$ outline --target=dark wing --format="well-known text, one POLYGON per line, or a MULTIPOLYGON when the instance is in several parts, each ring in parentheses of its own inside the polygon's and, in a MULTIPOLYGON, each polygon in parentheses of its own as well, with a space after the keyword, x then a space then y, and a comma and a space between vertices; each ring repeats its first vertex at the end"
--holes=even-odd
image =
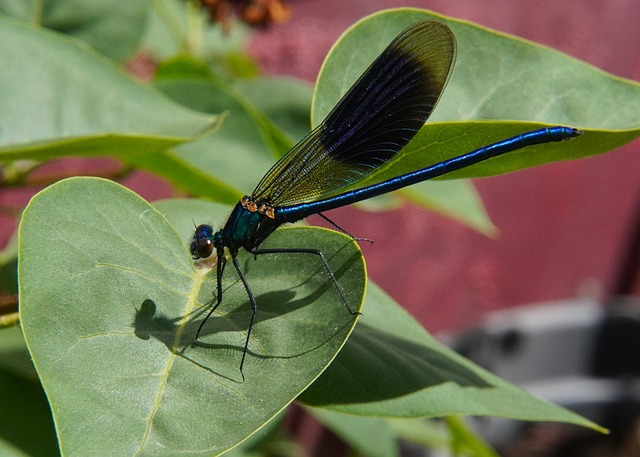
POLYGON ((414 23, 397 36, 348 91, 323 122, 279 160, 263 178, 253 193, 257 201, 264 201, 276 207, 293 205, 325 197, 349 186, 367 176, 387 162, 412 139, 433 111, 449 78, 455 58, 455 37, 445 23, 431 20, 425 20, 414 23))

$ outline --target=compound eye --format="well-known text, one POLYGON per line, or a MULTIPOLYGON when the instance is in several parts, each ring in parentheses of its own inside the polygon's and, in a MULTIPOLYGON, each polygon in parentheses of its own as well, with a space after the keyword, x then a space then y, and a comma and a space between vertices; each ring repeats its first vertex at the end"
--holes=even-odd
POLYGON ((199 258, 207 258, 211 256, 213 252, 214 248, 213 242, 208 238, 202 238, 197 241, 196 248, 196 253, 199 258))

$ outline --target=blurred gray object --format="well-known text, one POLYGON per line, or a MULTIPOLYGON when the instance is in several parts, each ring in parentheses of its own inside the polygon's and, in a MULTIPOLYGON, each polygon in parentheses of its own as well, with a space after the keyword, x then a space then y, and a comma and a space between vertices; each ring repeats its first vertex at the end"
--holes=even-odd
POLYGON ((482 326, 451 339, 451 346, 466 357, 537 396, 572 410, 611 430, 610 436, 563 424, 546 424, 526 423, 497 418, 483 418, 473 421, 473 427, 505 456, 563 456, 640 456, 640 447, 631 452, 629 440, 639 442, 640 394, 640 302, 631 299, 619 300, 602 306, 598 301, 586 300, 555 302, 497 312, 489 315, 482 326))

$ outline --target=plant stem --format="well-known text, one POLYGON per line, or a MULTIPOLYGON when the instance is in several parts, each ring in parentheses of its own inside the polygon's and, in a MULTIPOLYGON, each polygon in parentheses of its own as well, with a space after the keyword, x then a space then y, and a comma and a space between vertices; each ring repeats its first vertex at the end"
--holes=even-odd
POLYGON ((200 9, 200 4, 199 0, 189 0, 187 4, 187 24, 186 51, 190 54, 196 54, 201 48, 203 40, 203 21, 200 9))
POLYGON ((152 0, 152 6, 161 22, 163 23, 176 44, 177 47, 186 51, 187 46, 184 28, 171 9, 164 0, 152 0))
POLYGON ((34 0, 32 8, 32 20, 35 25, 41 26, 43 21, 44 4, 44 0, 34 0))

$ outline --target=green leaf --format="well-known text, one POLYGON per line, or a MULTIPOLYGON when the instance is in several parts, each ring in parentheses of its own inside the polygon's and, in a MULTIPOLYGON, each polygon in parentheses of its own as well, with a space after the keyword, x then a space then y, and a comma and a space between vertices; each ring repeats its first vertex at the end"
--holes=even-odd
POLYGON ((286 433, 283 433, 283 423, 288 411, 284 410, 275 417, 258 432, 250 437, 238 446, 225 453, 225 457, 262 457, 274 455, 283 457, 300 455, 300 446, 294 441, 286 437, 286 433))
POLYGON ((639 83, 613 76, 555 50, 467 22, 438 15, 425 10, 409 9, 385 10, 367 17, 350 28, 333 47, 323 65, 316 88, 312 116, 315 125, 324 117, 369 64, 404 27, 418 20, 431 18, 446 22, 456 36, 458 53, 453 75, 432 118, 436 122, 486 119, 532 121, 553 124, 566 124, 584 128, 602 130, 638 130, 640 108, 637 102, 640 92, 639 83), (588 96, 598 89, 598 97, 588 96), (478 77, 480 68, 483 76, 478 77), (366 41, 366 48, 360 45, 366 41))
POLYGON ((156 91, 141 85, 105 59, 73 40, 54 33, 22 25, 14 21, 0 19, 0 60, 13 70, 0 73, 0 98, 8 109, 0 111, 0 160, 29 159, 47 159, 71 155, 115 155, 126 160, 127 155, 155 152, 191 139, 209 130, 215 125, 216 117, 194 112, 174 103, 156 91))
POLYGON ((283 131, 287 134, 291 145, 300 140, 310 132, 310 112, 313 89, 308 83, 290 78, 274 77, 265 77, 238 81, 235 86, 239 93, 257 107, 266 117, 272 121, 283 131))
MULTIPOLYGON (((198 345, 192 346, 195 332, 207 311, 216 282, 207 269, 195 269, 186 246, 195 216, 223 220, 230 208, 201 202, 171 201, 158 205, 180 227, 180 236, 161 213, 130 191, 110 181, 92 178, 73 178, 56 183, 35 196, 25 210, 20 227, 19 280, 21 320, 27 345, 51 405, 62 453, 77 455, 213 455, 231 448, 261 427, 303 391, 330 363, 355 324, 355 318, 345 309, 319 260, 307 255, 264 255, 255 260, 246 253, 238 257, 259 304, 245 365, 246 382, 242 382, 238 368, 251 311, 246 293, 232 266, 226 269, 223 281, 224 302, 204 327, 198 345)), ((364 290, 364 268, 358 246, 345 235, 321 229, 293 228, 279 230, 264 243, 265 247, 311 247, 323 249, 350 303, 358 310, 364 290)))
POLYGON ((16 273, 17 261, 18 241, 17 230, 15 230, 4 248, 0 252, 0 292, 5 295, 17 294, 17 277, 16 273))
POLYGON ((204 61, 187 54, 179 54, 169 59, 159 63, 156 67, 154 74, 155 80, 170 79, 183 79, 190 78, 207 80, 215 77, 215 73, 213 73, 208 64, 204 61))
MULTIPOLYGON (((235 87, 200 71, 200 79, 192 78, 193 72, 179 70, 194 60, 183 58, 172 62, 169 69, 163 71, 163 78, 155 82, 156 86, 174 100, 190 108, 207 113, 225 112, 225 116, 221 127, 212 134, 190 143, 179 146, 174 151, 163 156, 172 158, 160 161, 154 156, 141 156, 136 165, 165 177, 174 184, 196 195, 224 203, 235 204, 239 197, 255 186, 262 176, 274 163, 274 159, 280 156, 293 145, 292 135, 304 136, 308 131, 309 92, 307 86, 291 80, 272 78, 259 78, 238 83, 235 87)), ((192 62, 187 68, 195 67, 192 62)))
POLYGON ((380 196, 357 203, 360 209, 371 211, 382 211, 396 209, 402 206, 405 199, 432 211, 454 219, 487 236, 497 236, 498 230, 493 224, 483 205, 482 201, 471 180, 443 180, 438 181, 427 181, 413 185, 402 190, 402 194, 406 199, 399 198, 397 193, 384 194, 380 196))
MULTIPOLYGON (((174 100, 186 106, 206 113, 225 111, 224 121, 216 133, 176 148, 175 153, 188 165, 208 174, 218 187, 217 191, 198 194, 205 197, 234 205, 240 196, 254 188, 262 176, 273 164, 276 159, 293 144, 281 130, 270 121, 247 99, 233 87, 206 80, 186 79, 165 80, 156 81, 156 86, 174 100)), ((189 189, 191 193, 196 193, 198 189, 189 189)))
POLYGON ((24 339, 18 326, 0 330, 0 400, 0 455, 10 457, 58 455, 56 439, 48 403, 29 357, 24 339))
POLYGON ((321 377, 305 391, 300 400, 307 404, 350 414, 385 417, 437 417, 453 415, 490 415, 524 420, 568 422, 601 430, 597 425, 569 411, 539 399, 502 380, 457 354, 434 339, 412 318, 379 289, 369 284, 362 318, 348 343, 321 377))
POLYGON ((414 443, 430 450, 439 449, 446 450, 452 455, 462 455, 476 457, 498 457, 497 453, 470 429, 461 419, 454 416, 448 416, 442 421, 419 419, 386 419, 389 425, 400 438, 414 443))
POLYGON ((383 418, 356 416, 339 413, 334 411, 316 408, 306 408, 306 411, 331 430, 351 447, 367 457, 392 457, 398 455, 398 448, 394 431, 393 431, 383 418))
POLYGON ((0 370, 12 372, 22 377, 26 378, 37 379, 34 369, 28 354, 26 345, 20 328, 17 326, 0 330, 0 370))
POLYGON ((245 52, 230 52, 226 54, 224 61, 225 67, 230 76, 238 78, 253 78, 261 75, 261 70, 258 63, 248 54, 245 52))
MULTIPOLYGON (((372 180, 376 181, 430 165, 525 132, 549 126, 549 124, 515 121, 472 121, 470 122, 454 122, 426 124, 402 151, 396 161, 376 175, 372 180)), ((640 128, 626 130, 585 130, 581 136, 571 140, 527 147, 442 176, 442 179, 454 179, 489 176, 507 173, 530 167, 556 162, 584 158, 610 151, 635 139, 640 135, 640 128)), ((578 124, 568 122, 567 124, 574 126, 578 124)))
POLYGON ((20 19, 36 26, 40 26, 70 35, 85 42, 104 55, 116 61, 123 61, 131 57, 137 49, 143 33, 148 14, 149 4, 147 0, 103 0, 97 1, 75 0, 0 0, 0 12, 20 19))
POLYGON ((363 186, 427 166, 517 134, 547 125, 565 124, 586 130, 583 136, 572 141, 531 147, 505 155, 445 176, 455 178, 493 175, 560 160, 576 159, 606 152, 640 136, 640 85, 608 74, 554 50, 465 22, 414 9, 398 9, 377 13, 362 20, 349 29, 334 46, 324 63, 315 89, 312 116, 314 126, 326 115, 370 63, 403 28, 417 20, 433 18, 446 22, 455 34, 458 46, 457 60, 452 77, 431 119, 391 164, 357 186, 363 186))
MULTIPOLYGON (((217 201, 231 204, 236 203, 242 193, 234 187, 229 185, 222 179, 218 179, 198 166, 183 157, 175 150, 169 150, 161 153, 132 156, 128 157, 128 163, 146 170, 164 178, 175 186, 192 194, 210 198, 217 201)), ((200 146, 208 144, 208 137, 202 140, 196 140, 195 143, 200 146)), ((211 152, 207 149, 204 153, 211 152)))
POLYGON ((470 455, 480 457, 499 457, 497 453, 464 422, 464 420, 456 416, 447 416, 445 421, 452 436, 452 450, 456 453, 464 452, 470 455))
POLYGON ((433 450, 438 449, 450 450, 451 446, 451 437, 443 422, 429 419, 386 418, 386 421, 400 439, 412 442, 425 448, 433 450))
POLYGON ((26 379, 11 372, 5 371, 0 367, 0 412, 0 454, 7 457, 38 456, 54 456, 59 455, 49 408, 46 397, 38 381, 34 379, 26 379))

